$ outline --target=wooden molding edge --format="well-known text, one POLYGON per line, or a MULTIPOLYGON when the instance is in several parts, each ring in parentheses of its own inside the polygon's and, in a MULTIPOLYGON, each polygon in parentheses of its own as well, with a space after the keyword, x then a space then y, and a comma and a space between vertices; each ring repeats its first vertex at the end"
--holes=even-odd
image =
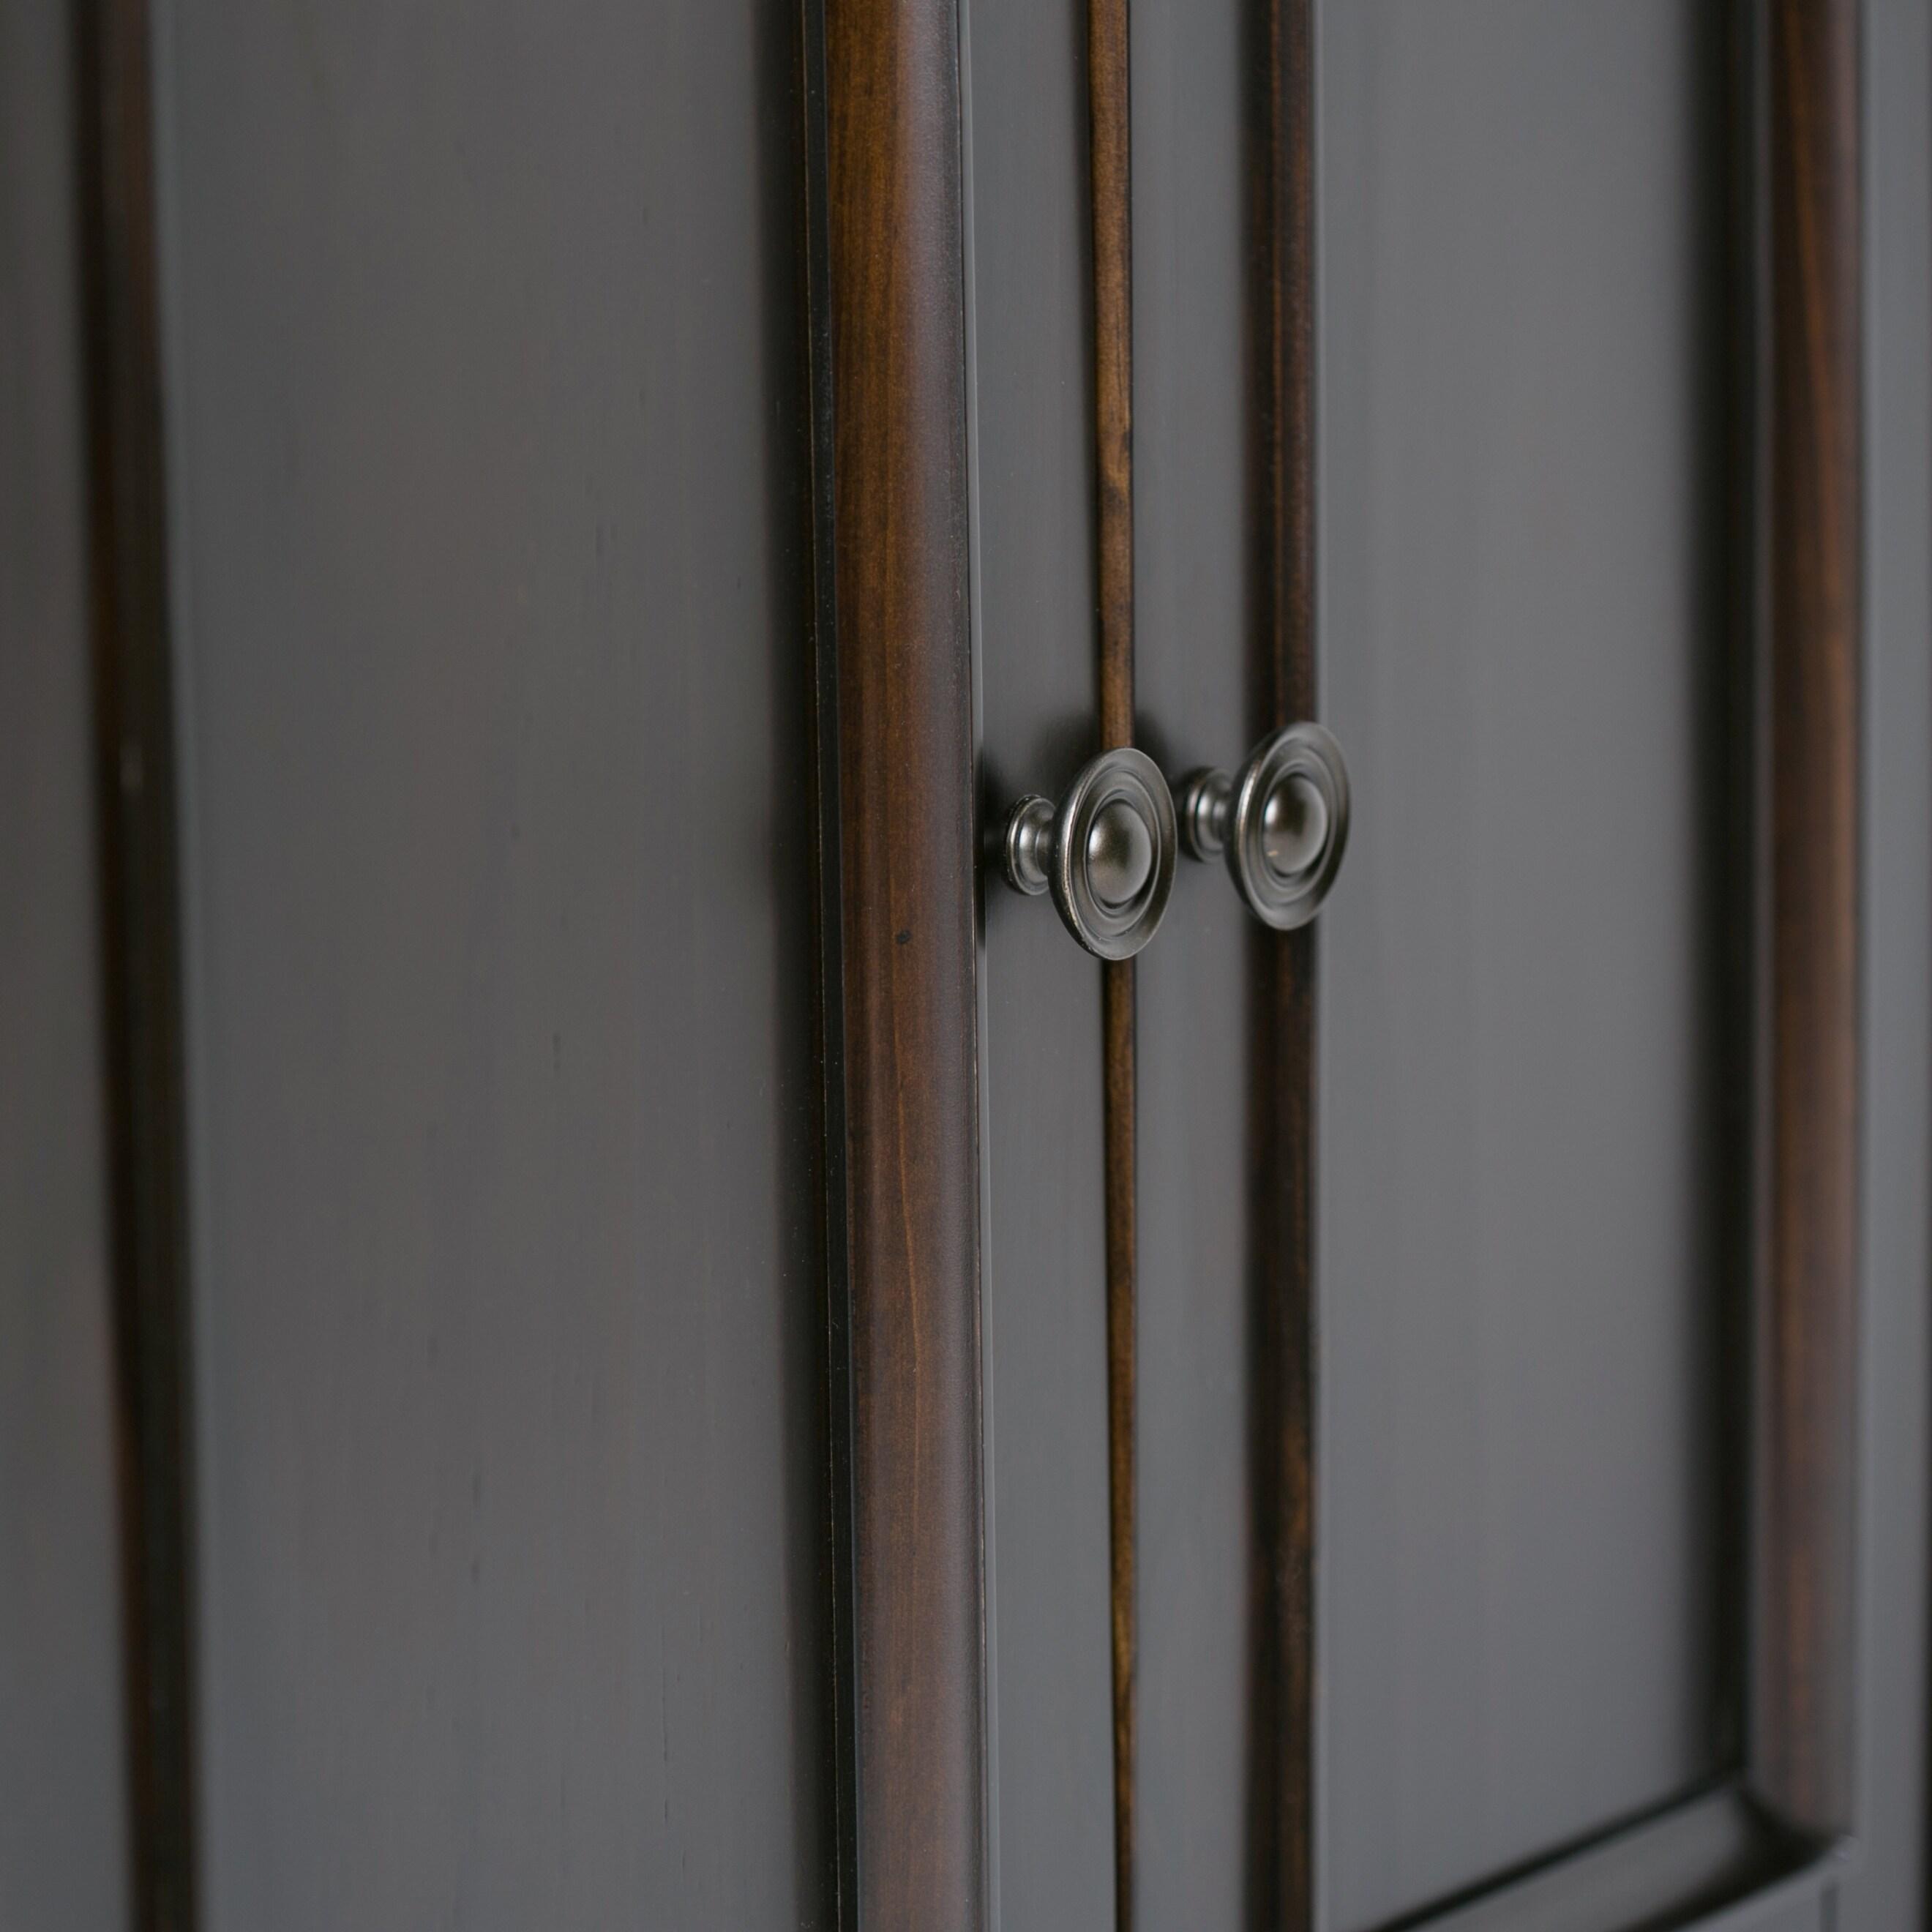
MULTIPOLYGON (((1251 1624, 1256 1690, 1252 1724, 1248 1881, 1253 1919, 1273 1932, 1308 1932, 1315 1915, 1315 1769, 1317 1295, 1314 1276, 1315 942, 1312 929, 1251 934, 1249 1004, 1253 1073, 1247 1102, 1256 1401, 1251 1624)), ((1250 705, 1256 736, 1315 715, 1315 84, 1312 0, 1253 0, 1250 93, 1244 108, 1249 178, 1248 332, 1257 405, 1250 465, 1255 592, 1250 705)))
POLYGON ((1762 1801, 1796 1828, 1824 1838, 1845 1834, 1853 1825, 1856 1468, 1857 1462, 1859 750, 1862 626, 1860 43, 1858 0, 1772 0, 1767 27, 1768 326, 1766 565, 1768 598, 1768 934, 1765 1258, 1759 1298, 1750 1772, 1762 1801))
POLYGON ((840 1688, 850 1871, 840 1890, 846 1924, 979 1932, 986 1894, 974 746, 968 590, 961 105, 958 20, 953 0, 806 0, 808 62, 822 49, 824 273, 814 292, 815 388, 827 459, 816 475, 830 547, 829 627, 819 627, 824 874, 836 982, 828 987, 828 1124, 838 1178, 833 1300, 835 1474, 850 1532, 842 1610, 850 1680, 840 1688))

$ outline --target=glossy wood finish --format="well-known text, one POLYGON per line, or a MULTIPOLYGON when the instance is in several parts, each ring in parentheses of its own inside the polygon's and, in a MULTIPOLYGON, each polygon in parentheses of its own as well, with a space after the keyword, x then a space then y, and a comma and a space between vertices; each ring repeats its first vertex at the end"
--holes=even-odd
MULTIPOLYGON (((1251 934, 1250 1223, 1256 1274, 1258 1410, 1254 1546, 1256 1720, 1250 1855, 1257 1922, 1279 1932, 1309 1932, 1315 1922, 1316 1451, 1317 1296, 1313 1276, 1312 1166, 1316 1144, 1316 929, 1251 934)), ((1246 118, 1252 131, 1251 338, 1258 366, 1252 478, 1256 513, 1252 696, 1254 735, 1317 716, 1315 568, 1316 89, 1312 0, 1261 0, 1246 118)))
POLYGON ((913 1928, 977 1928, 984 1909, 977 1025, 974 719, 967 593, 964 344, 958 20, 950 0, 828 0, 824 14, 843 1034, 850 1390, 858 1923, 913 1928))
POLYGON ((1759 1559, 1753 1769, 1766 1798, 1798 1826, 1828 1837, 1854 1822, 1855 1527, 1857 1508, 1858 1012, 1860 657, 1862 646, 1861 114, 1859 10, 1854 0, 1776 0, 1768 10, 1768 503, 1769 869, 1768 1240, 1761 1334, 1759 1559))
MULTIPOLYGON (((1132 338, 1130 73, 1128 0, 1089 0, 1087 13, 1092 237, 1098 622, 1098 704, 1102 749, 1134 742, 1134 511, 1132 485, 1132 338)), ((1116 1922, 1120 1932, 1132 1932, 1135 1896, 1137 1448, 1136 962, 1102 964, 1110 1562, 1116 1922)))
POLYGON ((1134 536, 1132 487, 1132 337, 1131 117, 1128 0, 1088 0, 1088 109, 1090 131, 1096 456, 1100 722, 1102 749, 1133 742, 1134 536))
POLYGON ((80 8, 81 151, 87 163, 85 218, 98 803, 112 1176, 116 1355, 134 1912, 143 1932, 187 1932, 196 1923, 192 1423, 173 683, 170 650, 150 32, 147 0, 103 0, 80 8))
POLYGON ((1136 962, 1102 963, 1105 1087, 1110 1626, 1112 1700, 1116 1924, 1130 1932, 1135 1895, 1136 1688, 1137 1674, 1137 1260, 1136 962))

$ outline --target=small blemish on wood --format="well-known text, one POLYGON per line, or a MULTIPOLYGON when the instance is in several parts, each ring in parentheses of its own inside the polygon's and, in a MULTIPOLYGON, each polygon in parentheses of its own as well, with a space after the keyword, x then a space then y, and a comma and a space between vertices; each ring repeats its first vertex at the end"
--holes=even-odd
POLYGON ((895 934, 896 944, 904 946, 909 944, 912 936, 910 929, 902 929, 895 934))

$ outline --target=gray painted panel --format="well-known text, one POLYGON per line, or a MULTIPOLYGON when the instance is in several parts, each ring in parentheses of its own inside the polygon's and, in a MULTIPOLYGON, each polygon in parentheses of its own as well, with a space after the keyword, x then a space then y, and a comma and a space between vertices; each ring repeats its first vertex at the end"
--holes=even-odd
POLYGON ((1702 1241, 1706 1016, 1699 1010, 1700 754, 1694 697, 1712 638, 1701 626, 1696 114, 1690 0, 1350 0, 1322 16, 1322 635, 1323 712, 1349 751, 1358 806, 1348 863, 1322 926, 1318 1277, 1322 1316, 1321 1850, 1328 1925, 1352 1932, 1654 1804, 1710 1771, 1717 1757, 1715 1302, 1702 1241))
POLYGON ((179 0, 164 8, 162 73, 196 1222, 207 1922, 224 1928, 820 1925, 826 1917, 821 1301, 812 1227, 803 475, 792 16, 752 0, 334 6, 179 0))
POLYGON ((99 1021, 80 316, 69 22, 62 8, 26 5, 0 8, 0 1924, 99 1932, 125 1924, 128 1906, 109 1298, 108 1202, 99 1021))
MULTIPOLYGON (((1224 871, 1184 862, 1163 928, 1138 970, 1140 1612, 1137 1923, 1229 1932, 1245 1923, 1250 1664, 1249 1313, 1246 1264, 1248 922, 1224 871)), ((1133 10, 1137 668, 1140 741, 1172 774, 1203 763, 1230 768, 1246 753, 1250 515, 1243 133, 1241 8, 1232 0, 1136 0, 1133 10)))
MULTIPOLYGON (((1048 905, 992 886, 986 902, 986 1174, 989 1216, 985 1297, 988 1530, 1000 1922, 1010 1932, 1102 1932, 1114 1923, 1100 968, 1064 932, 1048 905)), ((974 0, 970 17, 973 290, 976 382, 977 580, 986 800, 995 809, 1023 790, 1057 793, 1096 746, 1092 406, 1082 10, 1077 0, 974 0)))
POLYGON ((1831 1932, 1836 1925, 1839 1888, 1814 1870, 1751 1895, 1732 1906, 1696 1922, 1696 1932, 1831 1932))
POLYGON ((1932 581, 1928 581, 1928 532, 1932 532, 1932 38, 1925 0, 1876 0, 1867 8, 1868 458, 1864 1107, 1864 1456, 1862 1516, 1860 1852, 1839 1888, 1840 1932, 1897 1932, 1925 1922, 1928 1709, 1928 1174, 1932 1172, 1932 1130, 1928 1129, 1932 920, 1927 837, 1932 820, 1932 581))

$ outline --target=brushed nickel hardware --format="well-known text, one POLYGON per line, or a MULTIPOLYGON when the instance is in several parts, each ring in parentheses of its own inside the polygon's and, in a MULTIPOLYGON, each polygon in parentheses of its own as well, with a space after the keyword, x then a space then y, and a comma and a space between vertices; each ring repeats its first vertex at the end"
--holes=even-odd
POLYGON ((1292 725, 1263 740, 1234 776, 1210 768, 1190 772, 1179 782, 1175 801, 1180 850, 1198 861, 1223 859, 1244 901, 1263 922, 1280 931, 1297 928, 1314 917, 1332 886, 1346 848, 1350 802, 1346 764, 1339 743, 1323 726, 1305 722, 1292 725))
POLYGON ((1173 802, 1166 781, 1154 762, 1139 751, 1123 747, 1100 754, 1081 770, 1056 806, 1042 796, 1028 794, 1016 801, 1001 821, 998 845, 1002 874, 1011 887, 1030 896, 1049 892, 1064 922, 1083 948, 1104 959, 1130 958, 1146 945, 1159 926, 1172 889, 1178 838, 1173 802))

